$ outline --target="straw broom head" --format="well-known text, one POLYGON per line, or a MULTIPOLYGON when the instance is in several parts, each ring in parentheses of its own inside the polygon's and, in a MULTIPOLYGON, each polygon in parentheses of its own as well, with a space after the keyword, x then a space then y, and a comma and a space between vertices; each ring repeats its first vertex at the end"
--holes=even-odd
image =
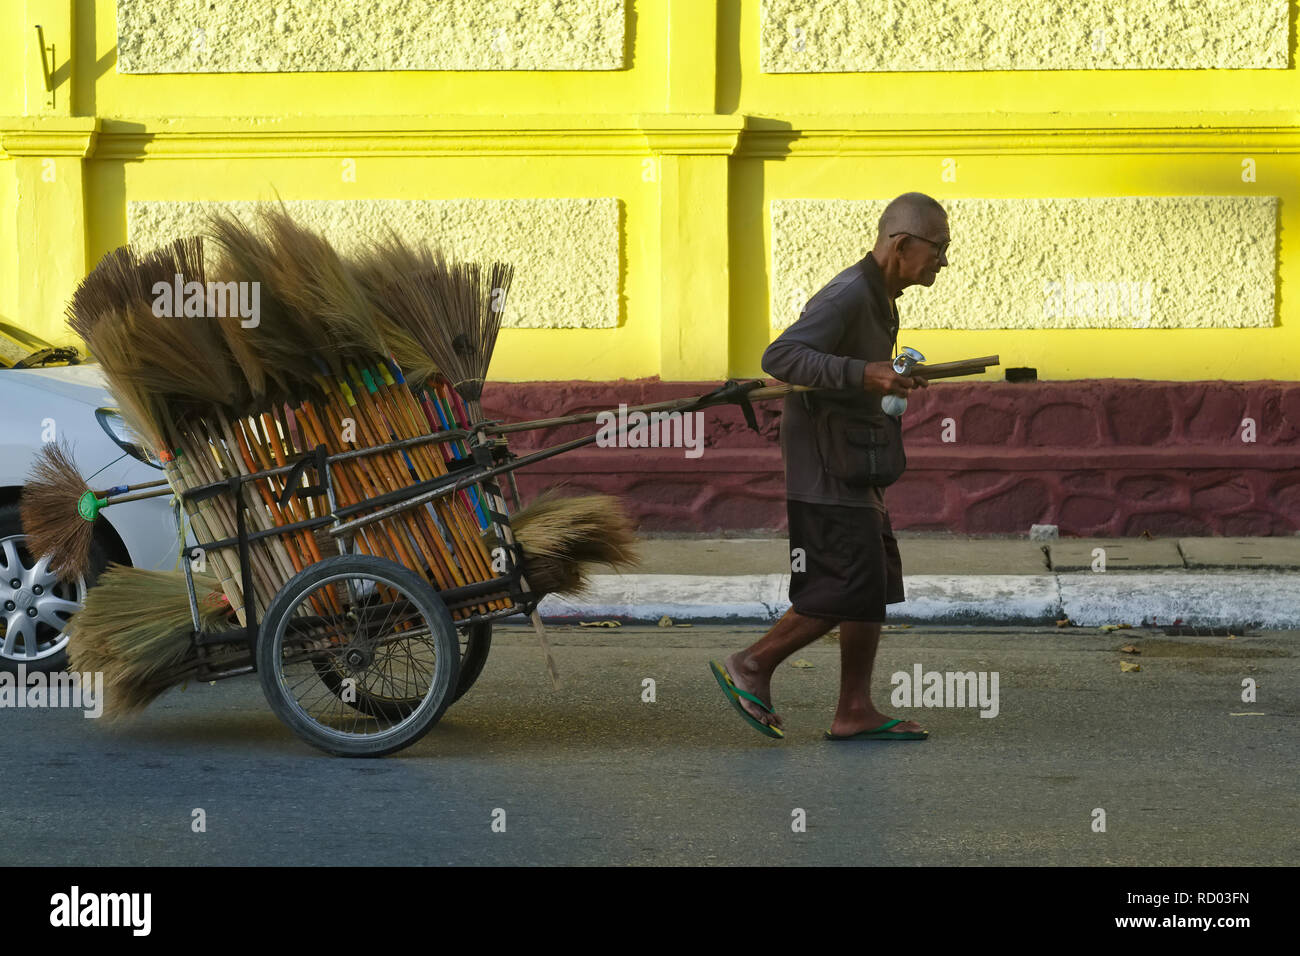
POLYGON ((82 285, 93 290, 81 298, 87 302, 71 323, 99 361, 108 384, 130 426, 154 447, 164 447, 164 437, 177 422, 192 413, 204 413, 214 405, 229 406, 245 403, 248 389, 243 378, 237 375, 217 320, 210 317, 206 295, 206 274, 202 240, 188 236, 143 256, 128 251, 109 254, 109 274, 129 260, 136 278, 135 293, 121 296, 112 310, 95 310, 94 304, 109 297, 105 289, 125 290, 127 283, 94 278, 100 267, 82 285), (183 284, 196 283, 204 290, 202 315, 170 315, 156 306, 153 286, 160 281, 170 289, 178 274, 183 284))
POLYGON ((429 266, 421 253, 404 241, 389 227, 387 238, 346 259, 350 272, 371 303, 378 328, 394 359, 403 370, 408 381, 421 384, 439 373, 436 361, 394 314, 388 296, 388 290, 400 276, 415 273, 429 266))
POLYGON ((98 360, 121 411, 130 426, 144 441, 161 448, 161 411, 153 397, 138 389, 127 379, 118 377, 119 366, 114 360, 132 350, 124 324, 126 314, 147 297, 141 282, 140 261, 134 250, 124 245, 105 255, 78 286, 67 309, 67 324, 73 332, 86 342, 91 352, 98 360))
POLYGON ((384 314, 426 352, 439 371, 448 378, 467 402, 478 402, 490 363, 514 269, 506 263, 492 262, 484 266, 477 263, 449 262, 441 251, 423 246, 414 248, 392 235, 373 246, 362 259, 369 286, 380 290, 378 295, 385 304, 384 314))
POLYGON ((581 593, 587 586, 587 576, 593 565, 605 565, 617 570, 634 566, 638 560, 635 548, 636 537, 631 521, 618 499, 603 495, 562 497, 550 489, 512 516, 511 527, 525 555, 523 571, 530 587, 540 593, 581 593))
POLYGON ((119 316, 127 306, 143 296, 147 290, 142 289, 137 257, 129 247, 122 246, 103 256, 96 266, 77 287, 66 310, 67 323, 80 338, 87 340, 90 332, 102 319, 119 316))
POLYGON ((486 264, 458 262, 452 268, 450 305, 443 313, 445 325, 443 335, 448 339, 456 361, 448 363, 444 369, 456 389, 467 402, 478 403, 487 375, 504 311, 505 301, 513 276, 513 266, 494 261, 486 264))
POLYGON ((221 326, 229 352, 248 384, 255 404, 263 396, 270 395, 278 400, 292 400, 306 391, 313 394, 317 391, 314 378, 318 371, 311 359, 311 352, 322 347, 319 323, 295 306, 285 288, 287 281, 282 252, 273 245, 264 228, 255 229, 227 214, 219 213, 208 216, 207 229, 220 253, 213 270, 223 279, 256 283, 259 294, 259 321, 254 327, 245 328, 236 323, 226 323, 221 326))
MULTIPOLYGON (((191 677, 199 660, 191 644, 192 626, 184 573, 152 571, 112 564, 86 596, 83 608, 69 622, 69 667, 80 672, 103 672, 105 681, 105 714, 114 718, 138 711, 169 688, 191 677)), ((218 600, 219 582, 209 574, 194 574, 194 587, 199 599, 200 623, 205 628, 219 628, 229 608, 218 600)))
POLYGON ((379 313, 381 323, 395 351, 400 347, 410 367, 406 376, 413 381, 423 382, 440 371, 450 375, 445 365, 450 353, 449 346, 439 332, 444 323, 436 317, 446 308, 445 289, 449 268, 442 251, 425 245, 413 246, 391 230, 385 238, 372 244, 352 259, 354 274, 379 313))
POLYGON ((224 253, 218 268, 222 274, 259 283, 263 320, 253 329, 232 329, 228 344, 250 383, 275 379, 279 386, 276 398, 293 402, 305 392, 316 393, 321 361, 337 375, 349 362, 370 368, 394 355, 400 366, 428 374, 431 364, 423 351, 379 312, 376 301, 362 281, 354 264, 345 261, 323 236, 296 222, 283 205, 259 211, 252 227, 221 214, 210 217, 209 227, 224 253))
POLYGON ((316 341, 344 359, 368 360, 386 355, 388 350, 375 320, 371 301, 336 251, 322 236, 296 223, 284 206, 260 212, 259 222, 272 250, 268 277, 276 295, 290 307, 317 325, 316 341))
POLYGON ((93 538, 93 520, 87 520, 79 513, 78 504, 83 494, 90 490, 80 475, 69 445, 62 440, 58 443, 46 443, 39 451, 22 492, 20 504, 21 520, 29 551, 36 556, 49 558, 52 569, 65 581, 75 581, 90 571, 90 551, 93 538))

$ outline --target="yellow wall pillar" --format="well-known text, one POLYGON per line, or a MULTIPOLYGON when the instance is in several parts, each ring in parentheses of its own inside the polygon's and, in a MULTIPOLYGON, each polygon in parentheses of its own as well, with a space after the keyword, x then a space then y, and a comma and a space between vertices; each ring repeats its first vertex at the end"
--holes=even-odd
POLYGON ((73 117, 74 0, 19 0, 14 16, 7 17, 6 29, 14 31, 10 49, 22 53, 17 63, 10 64, 8 76, 18 88, 6 103, 24 115, 0 119, 0 144, 10 165, 11 204, 1 234, 6 240, 0 253, 0 277, 10 288, 3 305, 14 313, 6 317, 27 330, 58 343, 72 341, 64 327, 64 312, 68 299, 87 271, 87 230, 83 166, 94 145, 99 121, 93 117, 73 117))
POLYGON ((728 207, 730 157, 738 145, 742 119, 716 115, 718 5, 690 0, 670 0, 668 11, 665 113, 641 117, 659 183, 659 255, 660 377, 665 380, 713 379, 727 374, 730 305, 728 207))
POLYGON ((722 116, 673 114, 640 119, 656 164, 660 187, 659 252, 660 377, 665 380, 695 380, 725 377, 728 369, 730 319, 728 202, 730 157, 738 143, 743 119, 722 116))
POLYGON ((16 278, 15 321, 25 328, 58 344, 73 340, 64 327, 64 310, 71 295, 88 270, 86 208, 84 192, 83 163, 94 144, 99 122, 93 118, 49 116, 6 120, 2 148, 12 160, 16 182, 16 197, 13 247, 5 251, 10 260, 3 264, 3 273, 16 278))

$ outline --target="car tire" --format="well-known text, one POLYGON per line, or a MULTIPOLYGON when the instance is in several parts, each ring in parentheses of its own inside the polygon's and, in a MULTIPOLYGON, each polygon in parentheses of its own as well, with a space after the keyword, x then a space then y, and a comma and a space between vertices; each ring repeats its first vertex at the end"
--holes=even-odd
POLYGON ((19 504, 0 505, 0 670, 16 673, 20 664, 30 673, 60 671, 67 668, 67 638, 62 629, 55 631, 52 625, 42 620, 35 626, 36 654, 27 653, 25 634, 11 642, 7 639, 10 629, 18 618, 20 602, 38 612, 65 621, 71 613, 66 607, 67 601, 78 605, 108 563, 106 550, 98 535, 92 542, 89 573, 76 583, 57 582, 45 575, 32 576, 37 563, 25 546, 26 537, 22 527, 19 504), (15 579, 24 585, 17 589, 11 587, 15 579), (40 589, 39 595, 31 592, 36 588, 40 589))

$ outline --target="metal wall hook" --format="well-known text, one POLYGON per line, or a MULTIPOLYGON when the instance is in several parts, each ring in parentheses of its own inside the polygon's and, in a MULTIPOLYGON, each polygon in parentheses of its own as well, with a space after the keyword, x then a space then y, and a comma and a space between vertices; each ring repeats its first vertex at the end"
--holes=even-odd
POLYGON ((54 107, 54 93, 53 70, 55 59, 55 49, 53 44, 46 46, 44 39, 43 28, 39 23, 35 27, 38 37, 38 43, 41 57, 45 89, 47 93, 46 107, 54 107), (46 56, 47 50, 49 55, 48 62, 46 56))

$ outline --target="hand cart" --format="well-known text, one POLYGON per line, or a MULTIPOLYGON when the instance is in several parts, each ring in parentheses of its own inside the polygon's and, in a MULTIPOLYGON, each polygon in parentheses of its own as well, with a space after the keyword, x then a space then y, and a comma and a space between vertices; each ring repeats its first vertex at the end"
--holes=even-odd
MULTIPOLYGON (((198 658, 191 678, 207 682, 257 671, 271 709, 299 736, 328 753, 344 756, 381 756, 409 746, 430 730, 451 703, 467 691, 481 671, 490 645, 492 621, 516 614, 535 615, 537 598, 522 575, 522 559, 496 477, 561 449, 517 458, 479 422, 473 429, 457 428, 330 455, 322 443, 293 462, 179 490, 174 507, 182 542, 186 539, 182 502, 191 508, 220 497, 234 511, 238 535, 181 549, 198 658), (434 514, 433 504, 472 488, 486 501, 487 535, 494 539, 493 576, 457 587, 437 588, 430 565, 414 567, 354 547, 362 530, 418 509, 434 514), (336 471, 342 463, 446 442, 467 442, 471 454, 451 463, 447 474, 349 504, 341 503, 336 494, 336 471), (241 591, 246 596, 242 626, 203 629, 190 561, 221 550, 238 553, 241 591), (259 594, 253 575, 254 550, 272 537, 314 532, 324 528, 340 552, 304 567, 272 595, 259 594), (277 478, 284 488, 277 504, 286 506, 292 498, 327 502, 326 510, 303 520, 256 531, 249 525, 245 487, 277 478)), ((446 534, 443 542, 454 560, 454 535, 446 534)))

